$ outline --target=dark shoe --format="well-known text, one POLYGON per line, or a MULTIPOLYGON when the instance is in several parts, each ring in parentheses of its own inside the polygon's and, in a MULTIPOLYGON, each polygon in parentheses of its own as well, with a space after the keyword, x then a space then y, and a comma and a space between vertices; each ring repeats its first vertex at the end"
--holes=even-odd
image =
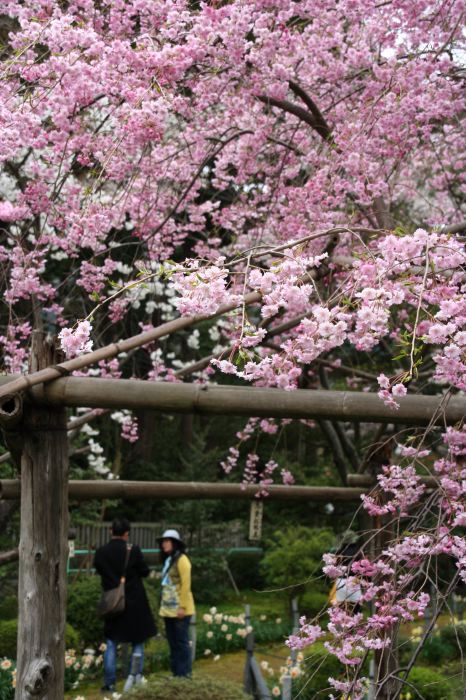
POLYGON ((101 692, 115 692, 116 688, 116 686, 112 685, 105 685, 101 688, 101 692))

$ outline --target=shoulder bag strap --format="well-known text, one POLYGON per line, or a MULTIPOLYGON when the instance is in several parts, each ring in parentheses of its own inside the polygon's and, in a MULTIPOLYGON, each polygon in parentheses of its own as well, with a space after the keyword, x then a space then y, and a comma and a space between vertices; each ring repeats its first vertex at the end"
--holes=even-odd
POLYGON ((126 580, 126 573, 130 555, 132 547, 132 545, 129 545, 126 550, 125 561, 124 569, 123 574, 120 580, 120 583, 124 583, 126 580))

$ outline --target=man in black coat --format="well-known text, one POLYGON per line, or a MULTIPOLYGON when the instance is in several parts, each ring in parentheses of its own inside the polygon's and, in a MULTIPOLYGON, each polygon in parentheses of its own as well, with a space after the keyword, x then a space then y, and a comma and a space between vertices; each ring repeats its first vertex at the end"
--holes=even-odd
POLYGON ((125 576, 125 609, 120 615, 105 620, 106 649, 104 655, 104 668, 105 684, 102 691, 114 691, 116 680, 116 661, 117 647, 119 643, 131 643, 133 647, 129 675, 125 685, 125 691, 142 681, 144 641, 156 634, 156 627, 146 594, 142 578, 149 576, 149 569, 138 546, 129 544, 130 522, 125 519, 115 519, 112 525, 112 538, 107 544, 97 549, 94 560, 94 566, 101 578, 103 591, 111 590, 119 585, 121 577, 125 576), (128 549, 130 553, 125 573, 125 563, 128 549))

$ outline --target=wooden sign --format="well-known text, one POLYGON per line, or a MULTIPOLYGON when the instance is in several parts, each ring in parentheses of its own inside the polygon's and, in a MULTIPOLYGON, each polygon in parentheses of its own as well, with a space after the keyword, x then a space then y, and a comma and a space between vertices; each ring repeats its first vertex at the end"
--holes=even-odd
POLYGON ((259 500, 251 501, 250 515, 249 534, 249 540, 256 541, 261 539, 262 531, 263 505, 263 501, 259 500))

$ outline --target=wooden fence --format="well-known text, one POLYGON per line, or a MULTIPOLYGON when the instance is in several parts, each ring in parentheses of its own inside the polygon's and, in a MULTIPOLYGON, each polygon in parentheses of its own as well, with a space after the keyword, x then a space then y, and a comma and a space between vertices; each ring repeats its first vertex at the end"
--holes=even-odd
MULTIPOLYGON (((178 530, 189 548, 237 548, 248 546, 247 533, 248 523, 240 520, 230 522, 223 527, 213 526, 206 526, 186 531, 182 525, 165 522, 155 523, 136 522, 131 524, 131 541, 144 550, 153 550, 158 549, 158 539, 166 529, 173 528, 178 530)), ((111 522, 100 522, 102 523, 83 524, 77 525, 74 529, 76 534, 75 541, 75 549, 93 550, 109 541, 111 526, 111 522)))

